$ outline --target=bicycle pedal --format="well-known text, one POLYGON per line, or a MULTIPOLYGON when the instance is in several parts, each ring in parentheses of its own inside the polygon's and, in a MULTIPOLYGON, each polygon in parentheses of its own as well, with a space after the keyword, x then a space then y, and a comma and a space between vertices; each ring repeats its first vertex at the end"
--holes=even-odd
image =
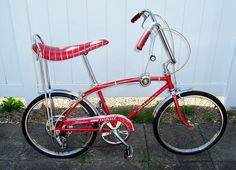
POLYGON ((128 146, 125 150, 124 154, 124 158, 130 160, 133 158, 133 150, 132 146, 128 146))

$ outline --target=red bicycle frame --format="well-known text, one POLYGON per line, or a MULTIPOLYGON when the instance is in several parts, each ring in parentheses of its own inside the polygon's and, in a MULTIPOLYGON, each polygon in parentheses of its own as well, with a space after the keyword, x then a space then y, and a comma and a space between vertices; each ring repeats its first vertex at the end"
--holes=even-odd
MULTIPOLYGON (((66 119, 72 112, 83 99, 93 93, 97 92, 98 95, 102 103, 103 108, 107 115, 110 115, 110 112, 107 106, 106 101, 103 95, 102 90, 106 88, 118 85, 130 83, 138 83, 140 82, 140 78, 131 78, 127 79, 124 79, 107 83, 95 86, 84 93, 80 99, 75 103, 70 106, 65 112, 63 119, 59 123, 55 130, 70 131, 76 131, 80 132, 85 131, 97 131, 100 129, 98 128, 71 128, 67 129, 63 128, 62 127, 63 124, 67 125, 80 124, 85 124, 90 125, 94 123, 93 118, 86 118, 86 121, 82 120, 75 120, 67 121, 66 119)), ((171 75, 165 75, 167 76, 159 77, 151 77, 151 81, 165 81, 166 83, 157 91, 145 101, 138 107, 133 110, 132 112, 127 115, 127 118, 130 119, 134 116, 153 100, 159 95, 167 89, 171 92, 174 102, 176 110, 181 121, 188 127, 193 127, 186 120, 184 116, 181 111, 174 88, 174 86, 171 79, 171 75)))

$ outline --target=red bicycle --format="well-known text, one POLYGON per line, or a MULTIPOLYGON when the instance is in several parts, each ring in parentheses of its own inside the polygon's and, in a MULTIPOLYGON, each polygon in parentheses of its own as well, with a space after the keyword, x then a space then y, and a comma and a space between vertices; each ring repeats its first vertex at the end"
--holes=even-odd
MULTIPOLYGON (((156 138, 163 147, 172 152, 180 154, 195 154, 206 150, 213 146, 222 136, 226 127, 227 121, 227 117, 225 109, 221 102, 214 96, 206 92, 189 90, 181 90, 176 88, 172 80, 172 74, 169 70, 169 66, 174 66, 177 61, 172 48, 161 25, 157 21, 157 15, 147 10, 143 10, 134 16, 131 20, 132 24, 142 16, 145 22, 147 18, 151 18, 151 22, 141 37, 137 45, 137 49, 141 50, 150 35, 159 35, 166 50, 169 57, 167 61, 163 65, 163 76, 151 76, 146 72, 139 77, 124 79, 103 84, 98 83, 87 58, 88 52, 102 46, 108 44, 108 40, 100 40, 78 45, 59 48, 46 45, 44 43, 39 35, 34 36, 35 43, 32 48, 36 54, 40 64, 44 93, 33 100, 28 106, 24 113, 22 124, 23 133, 29 144, 35 149, 41 153, 51 157, 64 158, 73 157, 81 154, 88 150, 94 142, 99 131, 105 142, 112 144, 124 144, 125 148, 125 158, 131 158, 133 154, 133 149, 127 142, 130 133, 134 131, 134 127, 130 119, 163 92, 168 90, 171 94, 157 105, 153 114, 153 129, 156 138), (56 61, 69 59, 81 55, 93 84, 92 88, 84 92, 78 94, 65 90, 51 89, 50 80, 48 72, 47 60, 56 61), (153 94, 142 104, 131 112, 127 117, 119 114, 111 114, 103 94, 102 90, 108 87, 131 83, 141 84, 144 88, 154 81, 161 81, 165 84, 153 94), (96 92, 100 100, 96 108, 87 99, 88 96, 96 92)), ((150 55, 149 61, 156 61, 155 55, 150 55)), ((155 38, 151 38, 151 48, 152 50, 155 38)), ((169 28, 170 34, 174 31, 169 28)))

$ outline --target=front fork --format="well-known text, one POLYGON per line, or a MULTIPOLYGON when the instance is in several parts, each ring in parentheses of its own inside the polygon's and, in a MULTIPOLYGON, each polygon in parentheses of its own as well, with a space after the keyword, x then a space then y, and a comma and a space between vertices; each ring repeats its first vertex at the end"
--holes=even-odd
POLYGON ((165 63, 163 66, 165 71, 166 77, 167 78, 166 81, 170 90, 170 92, 172 96, 174 103, 176 111, 179 117, 183 124, 189 128, 191 128, 194 126, 189 122, 187 121, 183 113, 182 112, 182 111, 179 104, 177 94, 176 96, 176 91, 177 91, 172 82, 171 78, 171 74, 169 72, 168 68, 167 68, 169 63, 168 62, 166 66, 165 63))
POLYGON ((176 95, 175 91, 176 90, 172 91, 172 96, 175 106, 176 111, 179 117, 183 124, 187 126, 188 128, 192 128, 193 126, 193 124, 192 124, 186 120, 186 119, 183 113, 182 112, 182 111, 179 104, 177 95, 176 95))

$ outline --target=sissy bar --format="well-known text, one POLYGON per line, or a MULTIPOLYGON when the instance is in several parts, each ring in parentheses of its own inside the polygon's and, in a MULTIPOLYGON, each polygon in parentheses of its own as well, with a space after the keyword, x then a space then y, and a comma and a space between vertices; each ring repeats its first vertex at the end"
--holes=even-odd
MULTIPOLYGON (((43 92, 45 96, 45 102, 47 113, 48 118, 50 126, 51 129, 55 129, 55 127, 53 123, 53 112, 54 104, 52 99, 50 93, 46 93, 51 89, 51 86, 49 72, 47 60, 46 61, 43 57, 43 49, 40 48, 40 44, 44 44, 43 40, 42 39, 38 34, 34 34, 33 38, 39 52, 40 53, 36 54, 37 58, 37 60, 39 63, 40 74, 42 85, 43 92)), ((40 94, 40 89, 38 89, 39 91, 40 94)))

